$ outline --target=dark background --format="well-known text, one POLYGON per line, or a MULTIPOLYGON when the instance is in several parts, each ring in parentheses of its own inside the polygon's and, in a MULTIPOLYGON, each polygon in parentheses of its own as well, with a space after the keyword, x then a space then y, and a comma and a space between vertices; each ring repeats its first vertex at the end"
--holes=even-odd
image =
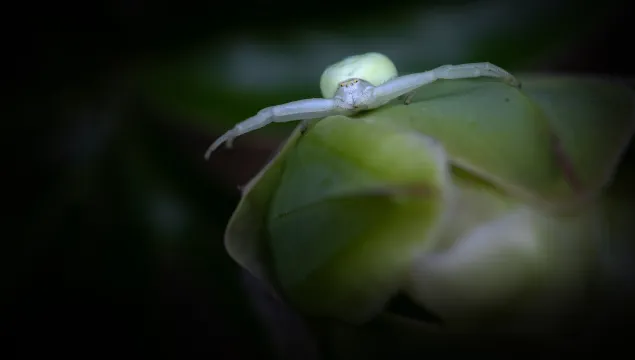
POLYGON ((276 125, 237 140, 235 150, 221 150, 208 162, 203 161, 204 150, 215 137, 264 106, 319 95, 318 81, 321 69, 345 56, 366 51, 386 52, 403 72, 423 71, 445 63, 490 61, 513 72, 531 71, 596 73, 633 78, 632 4, 616 1, 457 1, 341 2, 326 0, 318 2, 163 2, 141 1, 23 3, 6 5, 4 38, 6 105, 5 126, 5 221, 2 256, 0 331, 11 345, 7 350, 23 356, 43 349, 47 354, 173 354, 228 358, 275 357, 275 333, 260 320, 264 311, 285 332, 287 347, 306 350, 315 345, 292 314, 273 306, 227 255, 222 244, 223 229, 239 198, 238 188, 256 173, 294 124, 276 125), (435 27, 411 26, 442 9, 458 15, 435 20, 435 27), (231 77, 243 66, 246 74, 274 72, 281 75, 249 78, 231 77), (278 61, 287 64, 278 70, 265 66, 278 61), (317 53, 325 60, 306 64, 317 53), (249 55, 244 64, 236 61, 249 55), (239 57, 227 57, 233 50, 239 57))

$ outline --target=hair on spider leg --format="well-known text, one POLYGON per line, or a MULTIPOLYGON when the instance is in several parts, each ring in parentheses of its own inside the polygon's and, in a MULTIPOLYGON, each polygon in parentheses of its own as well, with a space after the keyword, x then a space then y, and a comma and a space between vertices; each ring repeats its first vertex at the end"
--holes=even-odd
POLYGON ((300 135, 305 135, 305 134, 309 129, 310 125, 310 121, 308 120, 303 120, 300 124, 300 135))

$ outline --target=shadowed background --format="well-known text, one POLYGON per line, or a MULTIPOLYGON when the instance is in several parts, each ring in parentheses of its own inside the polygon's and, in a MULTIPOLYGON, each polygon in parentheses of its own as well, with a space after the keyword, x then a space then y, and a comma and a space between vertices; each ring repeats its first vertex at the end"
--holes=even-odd
POLYGON ((43 348, 49 353, 124 351, 143 355, 156 351, 238 358, 257 351, 264 358, 303 353, 302 357, 318 357, 317 344, 296 316, 279 307, 225 254, 222 237, 225 226, 239 198, 238 186, 246 184, 296 124, 276 124, 237 139, 233 150, 220 150, 206 163, 202 155, 215 137, 266 106, 319 95, 319 76, 325 67, 349 55, 375 50, 390 56, 401 73, 424 71, 443 64, 488 61, 514 72, 581 72, 633 78, 629 31, 633 6, 616 0, 587 2, 569 1, 423 1, 348 3, 330 1, 275 4, 264 1, 185 4, 181 2, 115 1, 99 5, 81 3, 15 4, 16 27, 8 29, 5 50, 11 65, 5 68, 9 102, 4 144, 9 145, 5 210, 7 223, 3 238, 0 330, 21 354, 43 348))

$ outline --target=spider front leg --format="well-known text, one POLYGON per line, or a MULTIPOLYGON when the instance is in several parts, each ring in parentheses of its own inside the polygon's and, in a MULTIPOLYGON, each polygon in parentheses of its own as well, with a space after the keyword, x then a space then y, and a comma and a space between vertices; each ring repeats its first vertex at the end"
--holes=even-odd
POLYGON ((481 77, 489 77, 498 78, 512 86, 520 88, 521 86, 520 82, 512 75, 503 69, 488 62, 484 62, 482 63, 473 63, 458 65, 445 65, 432 70, 438 79, 463 79, 481 77))
POLYGON ((284 122, 319 118, 340 113, 342 110, 338 107, 333 99, 306 99, 266 108, 261 110, 254 116, 240 123, 217 139, 210 145, 205 154, 205 159, 209 159, 211 153, 224 143, 231 149, 233 141, 237 137, 258 129, 263 127, 273 122, 284 122))
MULTIPOLYGON (((504 82, 512 86, 520 88, 521 86, 520 82, 512 75, 503 69, 488 62, 484 62, 482 63, 473 63, 457 65, 445 65, 432 70, 438 79, 446 79, 450 80, 455 79, 463 79, 481 77, 488 77, 499 78, 504 82)), ((408 105, 411 103, 416 91, 416 90, 405 95, 404 104, 408 105)))
POLYGON ((445 79, 449 80, 458 79, 464 79, 482 77, 489 77, 498 78, 511 85, 511 86, 520 87, 520 82, 512 75, 501 68, 490 63, 469 63, 471 64, 453 65, 444 65, 432 70, 420 73, 405 75, 389 81, 377 87, 373 91, 373 106, 377 106, 396 98, 403 98, 406 105, 411 102, 416 90, 421 87, 440 79, 445 79))

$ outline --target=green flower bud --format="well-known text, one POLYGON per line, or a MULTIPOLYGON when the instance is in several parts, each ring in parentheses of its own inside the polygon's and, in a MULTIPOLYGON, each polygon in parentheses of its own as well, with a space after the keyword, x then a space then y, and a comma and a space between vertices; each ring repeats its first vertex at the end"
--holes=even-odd
POLYGON ((226 230, 226 249, 239 264, 271 286, 273 291, 307 314, 333 317, 356 323, 364 322, 382 313, 388 300, 402 290, 413 300, 458 327, 475 325, 460 320, 470 318, 478 324, 511 312, 551 311, 554 315, 567 308, 594 268, 595 244, 604 238, 612 224, 604 220, 603 190, 608 186, 635 128, 635 97, 631 90, 617 83, 597 78, 555 77, 531 77, 524 78, 522 90, 488 79, 440 81, 422 88, 409 106, 398 102, 351 117, 336 116, 314 121, 304 134, 298 127, 273 160, 245 187, 243 197, 226 230))

